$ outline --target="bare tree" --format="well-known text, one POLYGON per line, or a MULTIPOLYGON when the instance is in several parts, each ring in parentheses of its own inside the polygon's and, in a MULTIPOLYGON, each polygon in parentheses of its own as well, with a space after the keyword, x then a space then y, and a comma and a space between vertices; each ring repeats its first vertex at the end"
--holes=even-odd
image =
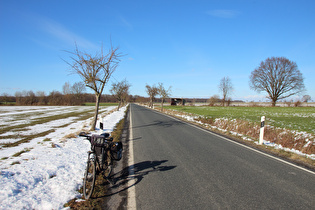
POLYGON ((57 91, 53 90, 55 91, 51 91, 48 96, 48 100, 50 105, 55 105, 59 106, 60 105, 64 105, 64 98, 61 92, 57 91))
POLYGON ((76 102, 76 104, 82 104, 83 102, 83 93, 84 93, 86 89, 84 83, 82 82, 76 82, 72 85, 71 90, 71 91, 73 95, 76 102))
POLYGON ((303 103, 304 102, 308 102, 311 101, 311 96, 309 95, 304 95, 302 98, 303 103))
POLYGON ((165 99, 169 97, 171 92, 171 86, 166 90, 163 85, 163 83, 159 83, 158 88, 158 93, 161 97, 161 110, 163 113, 163 104, 165 101, 165 99))
POLYGON ((129 95, 129 89, 131 85, 128 83, 126 79, 120 82, 114 83, 113 83, 110 91, 116 98, 119 102, 118 109, 125 103, 126 103, 128 95, 129 95))
POLYGON ((150 98, 149 107, 153 108, 151 107, 153 107, 153 103, 155 99, 156 95, 160 94, 159 93, 159 89, 154 85, 152 86, 146 85, 146 91, 150 98))
POLYGON ((7 103, 9 100, 9 94, 5 93, 3 93, 1 95, 2 97, 0 98, 2 99, 0 102, 1 105, 1 102, 4 102, 4 104, 8 104, 7 103))
POLYGON ((74 73, 78 74, 82 78, 84 82, 87 87, 93 89, 96 99, 94 119, 90 130, 95 130, 97 119, 100 99, 105 86, 108 82, 111 76, 116 69, 120 61, 121 54, 118 52, 118 48, 113 48, 113 45, 109 49, 107 53, 103 53, 103 47, 101 48, 101 52, 94 55, 85 52, 79 51, 77 45, 74 52, 68 52, 72 54, 71 59, 71 63, 67 62, 71 67, 74 73))
POLYGON ((36 105, 37 103, 37 98, 35 94, 32 90, 28 91, 25 91, 24 94, 25 98, 24 96, 24 101, 25 105, 36 105))
POLYGON ((71 86, 69 82, 65 82, 65 83, 62 88, 63 98, 64 98, 63 101, 65 105, 74 105, 73 96, 71 90, 71 86))
POLYGON ((250 76, 250 88, 258 92, 267 91, 268 97, 272 102, 272 106, 275 106, 277 101, 291 96, 300 93, 304 90, 304 84, 302 75, 299 70, 296 63, 291 61, 284 57, 272 57, 265 60, 266 61, 261 62, 260 66, 253 71, 250 76))
POLYGON ((220 92, 222 92, 222 97, 223 95, 222 101, 222 105, 225 106, 225 102, 227 102, 228 98, 228 96, 230 96, 233 90, 233 87, 231 81, 229 77, 223 77, 220 82, 219 89, 220 92))
POLYGON ((23 96, 21 92, 20 91, 16 91, 15 94, 16 99, 16 103, 17 105, 21 105, 22 104, 22 100, 23 96))
POLYGON ((86 88, 85 87, 84 83, 82 82, 75 82, 71 88, 71 92, 76 95, 82 95, 84 92, 86 88))
POLYGON ((209 101, 208 99, 209 106, 213 106, 220 101, 219 96, 217 95, 212 95, 214 96, 210 97, 209 101))
POLYGON ((63 86, 63 93, 64 95, 68 95, 71 94, 71 86, 69 82, 65 82, 65 84, 63 86))
POLYGON ((48 101, 44 91, 38 91, 37 90, 36 95, 38 99, 38 105, 47 105, 48 101))

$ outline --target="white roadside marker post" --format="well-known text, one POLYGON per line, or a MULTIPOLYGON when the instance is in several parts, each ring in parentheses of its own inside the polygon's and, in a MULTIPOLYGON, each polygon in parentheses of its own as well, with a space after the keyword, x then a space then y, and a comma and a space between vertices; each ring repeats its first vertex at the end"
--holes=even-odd
POLYGON ((265 116, 262 116, 261 119, 261 125, 260 132, 259 145, 262 145, 263 143, 264 132, 265 120, 265 116))

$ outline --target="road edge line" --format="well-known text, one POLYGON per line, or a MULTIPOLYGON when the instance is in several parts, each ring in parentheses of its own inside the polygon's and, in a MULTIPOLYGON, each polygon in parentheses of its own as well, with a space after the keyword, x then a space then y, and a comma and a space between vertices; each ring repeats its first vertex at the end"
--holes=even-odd
MULTIPOLYGON (((128 162, 129 166, 129 177, 134 177, 134 156, 133 145, 133 141, 132 122, 132 116, 131 105, 129 110, 130 112, 130 119, 129 128, 130 132, 129 139, 129 160, 128 162)), ((127 208, 128 209, 137 209, 136 206, 136 199, 135 186, 130 186, 132 187, 128 188, 127 208)))

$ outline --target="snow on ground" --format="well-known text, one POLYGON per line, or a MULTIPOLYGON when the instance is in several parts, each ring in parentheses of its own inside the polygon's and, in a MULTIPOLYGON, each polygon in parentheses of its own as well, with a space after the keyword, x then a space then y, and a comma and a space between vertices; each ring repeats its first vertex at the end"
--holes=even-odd
MULTIPOLYGON (((75 197, 80 198, 81 196, 77 191, 82 185, 87 156, 87 152, 90 148, 90 143, 81 137, 65 138, 65 136, 88 128, 91 119, 84 120, 76 122, 72 116, 61 121, 44 123, 46 127, 54 127, 55 131, 45 136, 32 139, 29 143, 21 144, 15 147, 3 148, 0 149, 0 171, 0 209, 61 209, 65 203, 75 197), (16 157, 12 156, 17 153, 25 150, 26 152, 16 157), (61 124, 68 126, 62 127, 56 127, 61 124)), ((17 115, 33 112, 37 114, 39 107, 15 107, 4 107, 0 107, 1 118, 11 116, 13 121, 17 115)), ((116 124, 123 118, 126 106, 103 117, 104 129, 107 132, 111 132, 116 124)), ((45 107, 39 110, 42 112, 56 113, 73 111, 72 107, 45 107)), ((35 126, 24 132, 35 132, 44 128, 39 125, 33 125, 35 126)), ((93 111, 93 108, 81 107, 76 107, 77 111, 93 111)), ((116 107, 107 107, 101 111, 110 112, 116 107)))

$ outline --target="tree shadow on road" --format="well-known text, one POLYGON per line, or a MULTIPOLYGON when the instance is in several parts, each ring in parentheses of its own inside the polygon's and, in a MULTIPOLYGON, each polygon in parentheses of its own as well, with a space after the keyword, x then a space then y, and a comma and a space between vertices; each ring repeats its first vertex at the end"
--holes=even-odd
POLYGON ((176 125, 180 125, 184 124, 184 123, 177 120, 167 120, 159 121, 161 120, 156 120, 152 122, 152 123, 139 126, 133 126, 132 129, 139 128, 154 126, 167 127, 175 126, 176 125))
POLYGON ((111 196, 121 192, 125 191, 139 183, 144 177, 150 173, 157 172, 163 172, 171 170, 177 167, 175 166, 163 166, 162 164, 166 163, 169 160, 163 160, 159 161, 146 161, 140 162, 130 166, 126 167, 122 170, 119 172, 112 175, 111 178, 112 185, 109 188, 109 193, 104 196, 105 197, 111 196))

